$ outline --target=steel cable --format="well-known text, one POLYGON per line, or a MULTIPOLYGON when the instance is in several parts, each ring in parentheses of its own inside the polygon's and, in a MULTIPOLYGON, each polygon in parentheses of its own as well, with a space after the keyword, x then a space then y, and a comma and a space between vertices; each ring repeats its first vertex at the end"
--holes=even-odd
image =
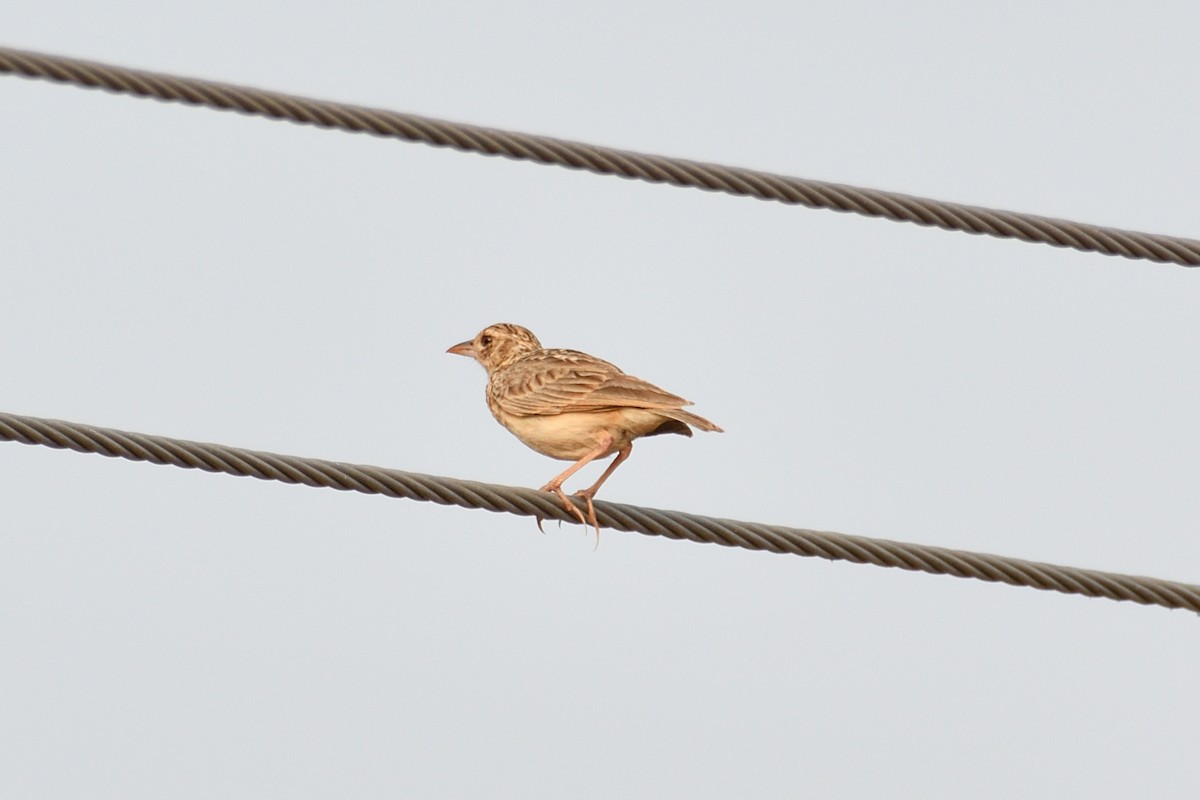
MULTIPOLYGON (((607 502, 595 502, 597 517, 603 526, 619 530, 747 549, 808 556, 967 578, 1054 591, 1200 612, 1200 586, 1151 578, 1068 567, 980 553, 827 532, 722 519, 607 502)), ((0 440, 262 479, 416 500, 577 523, 554 495, 523 488, 503 486, 382 468, 276 454, 24 416, 0 413, 0 440)))
POLYGON ((1001 238, 1010 238, 1079 250, 1189 266, 1200 266, 1200 241, 1098 226, 1016 212, 997 210, 720 165, 620 150, 542 136, 523 134, 361 106, 335 103, 275 92, 119 67, 90 61, 0 47, 0 72, 122 93, 391 138, 634 179, 852 213, 1001 238))

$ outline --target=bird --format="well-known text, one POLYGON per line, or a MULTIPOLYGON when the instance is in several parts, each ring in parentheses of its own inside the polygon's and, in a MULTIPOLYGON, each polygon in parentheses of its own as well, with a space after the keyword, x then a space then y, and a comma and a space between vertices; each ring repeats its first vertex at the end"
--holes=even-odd
POLYGON ((712 422, 684 409, 690 402, 584 352, 567 349, 546 349, 529 329, 512 323, 498 323, 484 328, 474 338, 451 346, 446 352, 475 359, 487 372, 486 402, 496 420, 532 450, 555 459, 575 462, 539 489, 557 495, 566 509, 584 525, 594 527, 599 541, 599 530, 593 500, 600 487, 631 454, 634 439, 665 434, 692 436, 692 428, 714 432, 724 432, 712 422), (586 464, 616 453, 615 457, 592 486, 573 494, 586 502, 587 516, 567 496, 561 485, 586 464))

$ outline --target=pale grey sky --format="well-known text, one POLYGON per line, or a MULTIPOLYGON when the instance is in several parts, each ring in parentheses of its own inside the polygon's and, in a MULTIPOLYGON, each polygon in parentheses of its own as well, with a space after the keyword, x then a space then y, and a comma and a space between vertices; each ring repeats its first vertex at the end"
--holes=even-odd
MULTIPOLYGON (((527 450, 489 417, 479 368, 443 351, 496 320, 526 324, 549 345, 582 348, 686 397, 728 433, 646 440, 603 490, 611 500, 925 543, 1200 582, 1200 272, 625 181, 3 77, 0 81, 3 411, 536 488, 564 466, 527 450)), ((1200 774, 1195 741, 1200 625, 1197 615, 959 580, 605 532, 599 550, 574 526, 538 534, 531 520, 253 481, 0 444, 0 793, 7 797, 1070 797, 1193 797, 1200 774)), ((4 44, 624 147, 1182 236, 1200 236, 1196 3, 645 4, 259 3, 96 3, 0 0, 4 44)))

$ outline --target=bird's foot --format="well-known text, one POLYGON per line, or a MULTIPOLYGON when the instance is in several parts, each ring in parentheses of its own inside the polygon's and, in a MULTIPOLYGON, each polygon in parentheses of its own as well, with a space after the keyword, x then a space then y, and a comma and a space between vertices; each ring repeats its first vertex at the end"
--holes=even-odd
POLYGON ((587 521, 583 524, 592 526, 596 533, 596 544, 594 549, 598 548, 600 536, 600 527, 596 515, 593 502, 593 498, 597 490, 594 488, 582 490, 575 492, 573 496, 581 498, 586 501, 587 511, 587 521))
MULTIPOLYGON (((569 498, 562 489, 560 483, 556 483, 552 482, 542 487, 539 491, 553 493, 559 497, 567 511, 576 517, 585 526, 589 524, 588 519, 584 517, 582 512, 569 498)), ((544 534, 544 530, 542 526, 543 517, 536 517, 537 524, 540 531, 544 534)), ((589 511, 591 508, 591 502, 589 498, 588 503, 589 511)))

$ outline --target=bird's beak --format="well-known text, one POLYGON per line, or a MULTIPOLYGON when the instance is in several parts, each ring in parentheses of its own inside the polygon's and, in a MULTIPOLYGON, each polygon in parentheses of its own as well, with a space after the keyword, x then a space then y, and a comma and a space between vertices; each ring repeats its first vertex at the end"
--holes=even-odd
POLYGON ((471 341, 464 341, 449 348, 446 352, 449 353, 475 358, 476 356, 476 352, 471 341))

